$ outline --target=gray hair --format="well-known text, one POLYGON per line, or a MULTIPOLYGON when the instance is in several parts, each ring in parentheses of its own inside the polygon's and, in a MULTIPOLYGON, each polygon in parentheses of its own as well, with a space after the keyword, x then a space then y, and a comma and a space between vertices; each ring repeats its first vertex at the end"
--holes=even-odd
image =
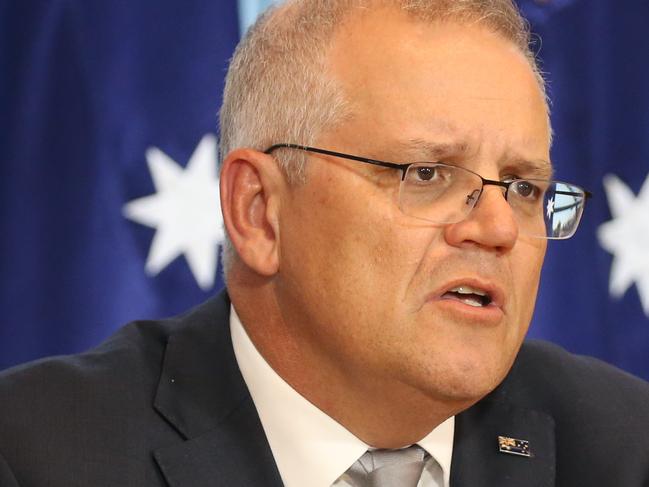
MULTIPOLYGON (((452 21, 482 25, 515 44, 528 60, 537 78, 541 91, 545 96, 545 84, 532 50, 529 26, 512 0, 289 0, 279 6, 272 7, 256 21, 236 48, 227 74, 220 117, 220 151, 222 160, 234 149, 244 147, 263 150, 276 143, 284 142, 313 145, 319 134, 350 116, 350 104, 336 80, 329 76, 325 68, 329 44, 336 30, 349 15, 359 9, 381 6, 390 6, 401 9, 417 20, 425 22, 452 21)), ((287 151, 278 155, 278 161, 290 184, 305 181, 305 155, 298 151, 287 151)), ((226 277, 235 254, 231 242, 226 238, 222 256, 224 272, 226 277)))

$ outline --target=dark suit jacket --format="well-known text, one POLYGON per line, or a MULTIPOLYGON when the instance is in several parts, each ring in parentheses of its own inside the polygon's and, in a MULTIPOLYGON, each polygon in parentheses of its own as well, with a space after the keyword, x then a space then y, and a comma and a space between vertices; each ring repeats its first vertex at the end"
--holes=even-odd
MULTIPOLYGON (((44 487, 163 486, 181 487, 226 486, 282 486, 281 481, 253 403, 236 364, 229 333, 229 303, 224 293, 184 316, 166 321, 140 322, 128 325, 99 347, 81 355, 47 359, 0 373, 0 487, 44 487)), ((451 482, 454 487, 510 487, 649 486, 649 385, 593 359, 573 356, 549 344, 531 343, 524 345, 511 372, 502 385, 475 406, 457 416, 451 482), (498 453, 497 435, 529 440, 532 457, 528 458, 498 453)))

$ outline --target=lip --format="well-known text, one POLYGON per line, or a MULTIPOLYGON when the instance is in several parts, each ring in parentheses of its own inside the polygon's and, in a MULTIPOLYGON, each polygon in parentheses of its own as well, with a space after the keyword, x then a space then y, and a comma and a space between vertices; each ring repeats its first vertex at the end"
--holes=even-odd
POLYGON ((505 292, 500 286, 493 282, 485 279, 477 278, 474 276, 455 279, 446 283, 441 286, 427 297, 426 301, 448 301, 453 303, 457 303, 463 307, 470 308, 476 311, 486 311, 490 308, 497 308, 502 312, 506 303, 505 292), (491 298, 491 303, 485 307, 479 308, 471 307, 458 301, 446 299, 441 296, 455 288, 464 285, 482 290, 489 294, 491 298))

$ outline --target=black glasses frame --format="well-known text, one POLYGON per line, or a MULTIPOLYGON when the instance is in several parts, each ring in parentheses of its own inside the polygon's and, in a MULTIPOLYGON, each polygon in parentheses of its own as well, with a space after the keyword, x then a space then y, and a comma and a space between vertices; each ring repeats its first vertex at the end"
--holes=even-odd
MULTIPOLYGON (((279 143, 271 146, 262 152, 266 154, 270 154, 275 150, 284 148, 293 149, 314 153, 332 156, 369 164, 396 169, 402 171, 401 181, 405 180, 406 173, 409 168, 414 165, 424 163, 446 165, 446 164, 433 161, 422 161, 410 163, 396 163, 384 161, 323 149, 308 146, 286 143, 279 143)), ((505 188, 504 198, 507 200, 509 189, 511 185, 519 181, 526 181, 529 179, 516 179, 508 181, 502 181, 486 179, 477 173, 465 168, 461 168, 474 174, 480 178, 482 182, 482 187, 478 195, 469 195, 470 200, 474 199, 477 201, 481 196, 484 186, 491 185, 505 188)), ((572 196, 581 196, 581 193, 565 191, 556 191, 557 194, 572 196)), ((584 189, 584 194, 585 200, 592 197, 592 193, 584 189)))

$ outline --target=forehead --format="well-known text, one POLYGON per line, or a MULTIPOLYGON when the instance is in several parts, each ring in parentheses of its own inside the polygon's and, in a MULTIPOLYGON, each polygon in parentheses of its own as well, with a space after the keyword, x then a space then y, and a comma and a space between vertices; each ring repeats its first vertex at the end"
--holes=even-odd
POLYGON ((526 159, 548 159, 550 131, 546 104, 535 74, 526 58, 514 44, 481 26, 452 23, 428 23, 416 20, 397 10, 378 9, 352 16, 335 36, 328 63, 334 77, 342 86, 354 115, 343 131, 349 140, 355 136, 368 146, 377 139, 400 141, 417 140, 420 147, 429 144, 461 147, 466 153, 479 151, 486 142, 492 145, 500 144, 502 152, 513 152, 526 159))

